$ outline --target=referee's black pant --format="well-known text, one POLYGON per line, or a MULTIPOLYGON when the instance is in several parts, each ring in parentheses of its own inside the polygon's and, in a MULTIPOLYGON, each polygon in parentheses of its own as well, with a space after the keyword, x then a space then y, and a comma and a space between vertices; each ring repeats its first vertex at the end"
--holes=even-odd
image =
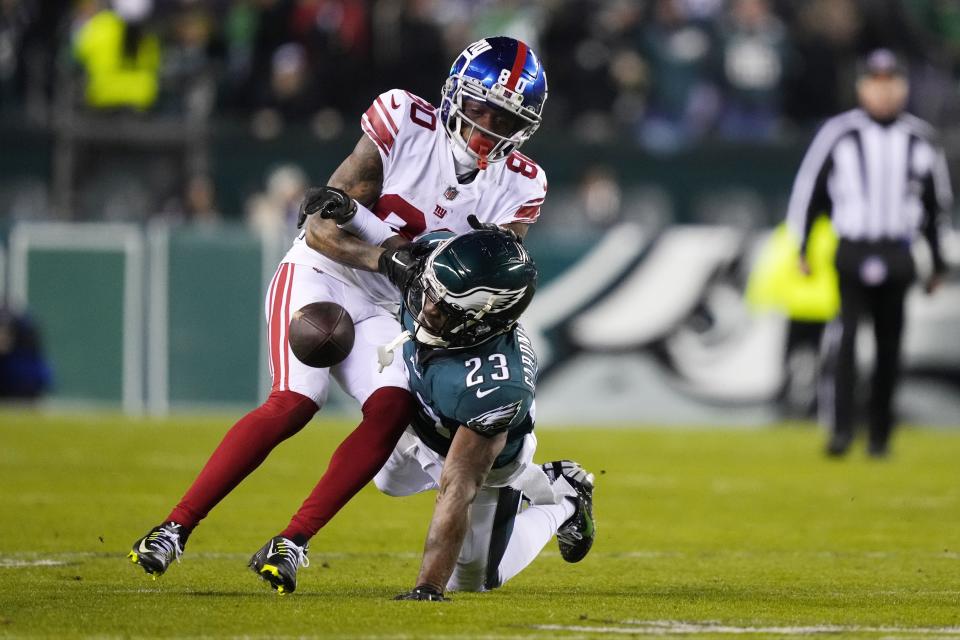
POLYGON ((857 327, 862 317, 867 314, 872 318, 876 342, 876 360, 872 377, 868 419, 870 446, 873 450, 885 450, 894 424, 893 399, 900 368, 901 339, 904 321, 904 302, 906 293, 915 276, 915 269, 909 245, 902 241, 859 242, 841 239, 835 259, 839 282, 841 305, 840 317, 826 332, 825 374, 822 380, 821 409, 832 424, 834 438, 853 439, 855 420, 856 357, 855 348, 857 327))

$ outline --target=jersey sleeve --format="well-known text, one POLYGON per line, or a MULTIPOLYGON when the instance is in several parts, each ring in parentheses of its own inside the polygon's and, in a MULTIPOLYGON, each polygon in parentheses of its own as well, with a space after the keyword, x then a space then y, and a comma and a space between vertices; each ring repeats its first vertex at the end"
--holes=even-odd
POLYGON ((495 223, 502 225, 517 222, 528 224, 534 224, 539 217, 545 198, 548 184, 545 171, 534 161, 528 157, 518 152, 513 152, 505 159, 510 196, 507 200, 495 223))
POLYGON ((807 241, 818 209, 826 209, 827 214, 831 205, 826 188, 828 178, 833 166, 832 153, 839 139, 853 129, 850 112, 832 118, 825 123, 816 134, 802 161, 799 169, 795 177, 788 203, 786 223, 788 227, 801 244, 801 255, 805 253, 807 241))
POLYGON ((485 393, 485 387, 470 387, 461 394, 457 405, 455 418, 464 426, 485 437, 491 437, 523 423, 532 405, 533 395, 530 390, 521 386, 505 385, 491 392, 485 393))
POLYGON ((402 138, 406 128, 404 115, 408 108, 413 96, 402 90, 392 89, 379 95, 361 117, 361 129, 378 148, 385 169, 389 166, 391 159, 396 156, 402 144, 402 138))

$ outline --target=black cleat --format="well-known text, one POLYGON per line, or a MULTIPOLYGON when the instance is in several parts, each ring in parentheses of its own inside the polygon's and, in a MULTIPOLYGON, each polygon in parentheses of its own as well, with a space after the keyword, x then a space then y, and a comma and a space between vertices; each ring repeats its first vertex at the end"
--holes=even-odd
POLYGON ((275 536, 253 555, 248 566, 263 579, 270 583, 271 587, 282 595, 295 592, 297 583, 297 573, 299 566, 308 567, 309 563, 307 556, 308 549, 306 543, 302 548, 283 536, 275 536))
POLYGON ((566 562, 575 563, 583 559, 590 550, 595 539, 596 527, 592 509, 593 505, 594 476, 577 463, 569 460, 564 460, 544 464, 543 469, 552 482, 562 476, 577 492, 577 498, 572 498, 576 504, 576 512, 557 530, 557 539, 561 555, 566 562))
POLYGON ((840 434, 836 433, 831 436, 825 450, 825 454, 830 457, 834 457, 838 458, 846 455, 852 443, 853 437, 847 434, 840 434))
POLYGON ((889 457, 889 447, 887 442, 869 442, 867 452, 868 456, 874 459, 883 459, 889 457))
POLYGON ((149 574, 155 578, 163 574, 174 560, 179 560, 183 552, 183 543, 181 539, 181 525, 173 522, 168 522, 153 528, 148 534, 135 542, 127 557, 135 564, 139 565, 149 574))

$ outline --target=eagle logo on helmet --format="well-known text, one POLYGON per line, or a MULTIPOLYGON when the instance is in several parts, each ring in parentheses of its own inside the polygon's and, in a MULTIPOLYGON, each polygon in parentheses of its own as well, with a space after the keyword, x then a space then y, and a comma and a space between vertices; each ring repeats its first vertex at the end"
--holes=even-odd
POLYGON ((510 308, 519 302, 527 291, 527 286, 511 290, 486 287, 478 287, 457 295, 447 290, 445 297, 451 303, 462 309, 471 310, 478 310, 488 307, 487 313, 498 313, 510 308))

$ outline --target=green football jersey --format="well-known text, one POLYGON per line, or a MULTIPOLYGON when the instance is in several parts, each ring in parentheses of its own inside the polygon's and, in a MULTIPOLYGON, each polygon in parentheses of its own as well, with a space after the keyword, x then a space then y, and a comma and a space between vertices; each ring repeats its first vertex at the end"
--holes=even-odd
MULTIPOLYGON (((533 413, 536 377, 538 372, 537 360, 529 338, 517 324, 512 330, 469 349, 437 349, 418 346, 412 341, 405 344, 403 352, 407 367, 411 391, 418 400, 418 410, 412 424, 417 434, 424 443, 439 454, 446 456, 456 430, 462 426, 488 437, 504 431, 508 433, 506 446, 495 461, 493 467, 499 468, 513 461, 522 449, 523 437, 534 429, 533 413)), ((404 310, 404 324, 409 330, 412 320, 404 310)))

